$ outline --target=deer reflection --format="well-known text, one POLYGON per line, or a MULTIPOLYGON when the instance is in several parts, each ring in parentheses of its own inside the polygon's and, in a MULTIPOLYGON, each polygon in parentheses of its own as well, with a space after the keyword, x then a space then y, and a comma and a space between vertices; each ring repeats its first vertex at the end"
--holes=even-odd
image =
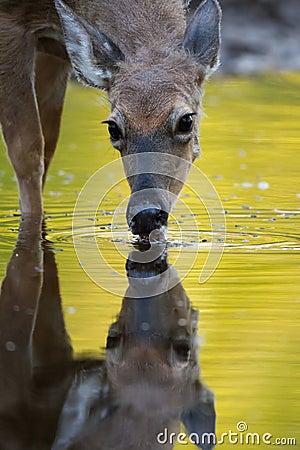
POLYGON ((72 351, 64 325, 56 266, 53 253, 46 241, 42 239, 42 223, 33 222, 29 219, 21 222, 17 243, 7 268, 6 276, 2 284, 0 299, 0 432, 1 450, 50 449, 55 435, 61 410, 72 378, 68 365, 72 360, 72 351))
POLYGON ((188 433, 198 437, 193 439, 204 450, 212 449, 215 420, 213 395, 199 380, 200 371, 198 361, 197 328, 198 314, 192 307, 174 269, 168 266, 165 253, 151 263, 136 263, 129 259, 126 266, 129 283, 118 319, 109 327, 105 359, 73 360, 72 350, 64 324, 56 264, 50 245, 42 237, 40 229, 29 221, 22 221, 17 244, 7 268, 7 273, 2 285, 0 304, 0 368, 1 372, 0 385, 0 432, 1 450, 32 449, 72 450, 171 449, 180 430, 180 422, 184 423, 188 433))
POLYGON ((199 381, 198 346, 197 334, 198 312, 191 307, 189 300, 174 268, 168 266, 165 253, 161 257, 149 263, 136 263, 130 256, 126 266, 129 283, 118 319, 109 329, 107 343, 106 362, 109 380, 119 405, 115 420, 122 423, 122 427, 115 425, 116 433, 110 448, 123 448, 116 443, 124 437, 129 444, 128 448, 161 448, 173 448, 171 432, 178 435, 181 419, 190 433, 196 433, 204 449, 213 448, 203 434, 208 433, 211 439, 214 432, 215 417, 212 393, 199 381), (149 296, 152 291, 155 295, 149 296))

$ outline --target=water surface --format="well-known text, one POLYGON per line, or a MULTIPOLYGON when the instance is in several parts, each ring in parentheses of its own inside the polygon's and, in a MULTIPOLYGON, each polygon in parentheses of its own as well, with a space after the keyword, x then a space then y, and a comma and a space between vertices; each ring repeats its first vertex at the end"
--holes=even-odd
MULTIPOLYGON (((300 390, 299 386, 300 364, 299 360, 300 338, 299 326, 300 293, 299 223, 300 205, 299 159, 300 77, 297 73, 254 78, 221 79, 207 83, 204 102, 206 115, 201 126, 202 157, 195 163, 206 174, 217 190, 224 207, 227 225, 227 234, 223 257, 214 275, 207 283, 200 285, 198 280, 211 236, 211 232, 206 212, 190 187, 186 187, 170 221, 169 240, 169 262, 175 261, 179 253, 187 258, 198 249, 196 262, 182 284, 194 309, 200 311, 199 323, 201 378, 216 396, 217 434, 237 430, 237 422, 245 421, 249 432, 270 433, 275 438, 295 438, 299 447, 300 390), (183 206, 188 205, 192 214, 187 214, 183 206)), ((66 101, 61 137, 55 158, 50 170, 45 190, 45 214, 48 237, 55 252, 65 324, 76 358, 87 354, 100 358, 103 354, 109 327, 121 309, 122 297, 103 290, 88 278, 77 259, 72 242, 72 214, 79 191, 96 169, 118 158, 118 153, 110 146, 105 125, 100 124, 108 115, 108 102, 95 91, 70 84, 66 101)), ((113 211, 128 194, 127 182, 122 182, 106 194, 97 217, 97 241, 114 272, 125 275, 126 258, 116 251, 115 240, 126 255, 131 248, 124 218, 120 217, 114 227, 114 240, 111 235, 113 211)), ((2 145, 0 156, 0 277, 4 275, 16 241, 19 224, 18 200, 15 179, 2 145)), ((82 245, 88 242, 92 234, 93 216, 86 213, 86 230, 81 230, 82 245)), ((112 184, 121 178, 112 173, 112 184)), ((228 442, 219 446, 228 449, 232 447, 228 442)))

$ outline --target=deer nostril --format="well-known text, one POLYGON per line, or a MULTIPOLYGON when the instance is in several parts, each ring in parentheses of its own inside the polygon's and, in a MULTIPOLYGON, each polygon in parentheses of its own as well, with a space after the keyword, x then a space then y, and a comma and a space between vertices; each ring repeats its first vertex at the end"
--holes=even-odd
POLYGON ((130 223, 130 227, 133 234, 136 234, 142 236, 148 236, 154 229, 158 229, 163 226, 167 225, 168 214, 167 212, 157 208, 148 208, 141 211, 133 217, 130 223))

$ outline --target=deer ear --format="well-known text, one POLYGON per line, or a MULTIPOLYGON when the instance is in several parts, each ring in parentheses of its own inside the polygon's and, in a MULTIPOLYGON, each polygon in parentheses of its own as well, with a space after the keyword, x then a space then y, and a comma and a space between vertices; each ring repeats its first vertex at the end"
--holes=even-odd
POLYGON ((86 85, 101 89, 108 90, 110 85, 110 80, 116 68, 118 62, 124 60, 124 56, 120 49, 104 34, 85 20, 77 15, 66 5, 60 0, 55 0, 55 5, 61 20, 65 41, 66 48, 75 73, 79 81, 86 85))
POLYGON ((220 26, 222 14, 220 6, 217 0, 204 0, 195 12, 187 26, 184 39, 184 48, 192 54, 196 59, 206 70, 206 74, 208 75, 216 69, 219 61, 220 37, 220 26))
POLYGON ((214 397, 212 392, 204 385, 196 381, 196 391, 195 402, 191 409, 185 412, 181 415, 181 419, 190 437, 195 436, 196 440, 193 441, 197 446, 203 450, 212 450, 215 446, 216 442, 215 429, 215 424, 216 418, 214 404, 214 397))

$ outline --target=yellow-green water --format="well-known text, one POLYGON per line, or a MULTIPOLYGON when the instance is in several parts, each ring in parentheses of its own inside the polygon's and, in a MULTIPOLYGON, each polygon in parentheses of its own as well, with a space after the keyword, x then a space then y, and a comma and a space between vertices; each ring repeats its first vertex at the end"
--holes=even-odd
MULTIPOLYGON (((299 240, 300 190, 299 172, 300 166, 300 74, 277 74, 255 78, 218 79, 207 84, 204 102, 206 115, 201 126, 202 158, 196 163, 212 182, 219 194, 226 212, 227 228, 226 245, 222 260, 212 278, 203 285, 198 284, 199 266, 205 252, 205 245, 195 266, 182 283, 194 308, 200 310, 199 333, 202 342, 200 356, 202 378, 215 394, 218 437, 222 432, 235 431, 237 422, 246 421, 249 432, 270 433, 275 437, 296 438, 297 444, 291 448, 300 448, 300 274, 299 240)), ((61 136, 57 152, 49 173, 44 195, 48 236, 55 248, 66 324, 75 352, 98 354, 104 346, 108 329, 120 310, 122 298, 102 290, 88 278, 78 263, 72 241, 72 213, 78 194, 86 180, 100 167, 118 158, 118 153, 110 146, 105 125, 100 124, 108 115, 108 102, 97 92, 70 84, 65 106, 61 136)), ((13 173, 1 144, 0 161, 0 278, 4 273, 16 240, 19 221, 17 191, 13 173)), ((124 182, 117 190, 109 193, 100 222, 98 241, 114 270, 124 273, 125 259, 119 255, 109 237, 111 213, 129 190, 124 182)), ((201 206, 186 187, 181 196, 196 216, 202 239, 209 239, 210 231, 201 206)), ((190 244, 194 234, 193 221, 182 212, 179 205, 175 217, 181 220, 183 239, 190 244)), ((128 231, 120 226, 116 232, 120 234, 120 245, 126 250, 130 248, 123 235, 128 231)), ((178 236, 178 226, 170 224, 170 238, 174 241, 178 236)), ((169 259, 175 258, 179 248, 175 246, 169 249, 169 259)), ((227 449, 233 447, 228 442, 220 447, 227 449)), ((259 447, 268 447, 261 443, 259 447)))

